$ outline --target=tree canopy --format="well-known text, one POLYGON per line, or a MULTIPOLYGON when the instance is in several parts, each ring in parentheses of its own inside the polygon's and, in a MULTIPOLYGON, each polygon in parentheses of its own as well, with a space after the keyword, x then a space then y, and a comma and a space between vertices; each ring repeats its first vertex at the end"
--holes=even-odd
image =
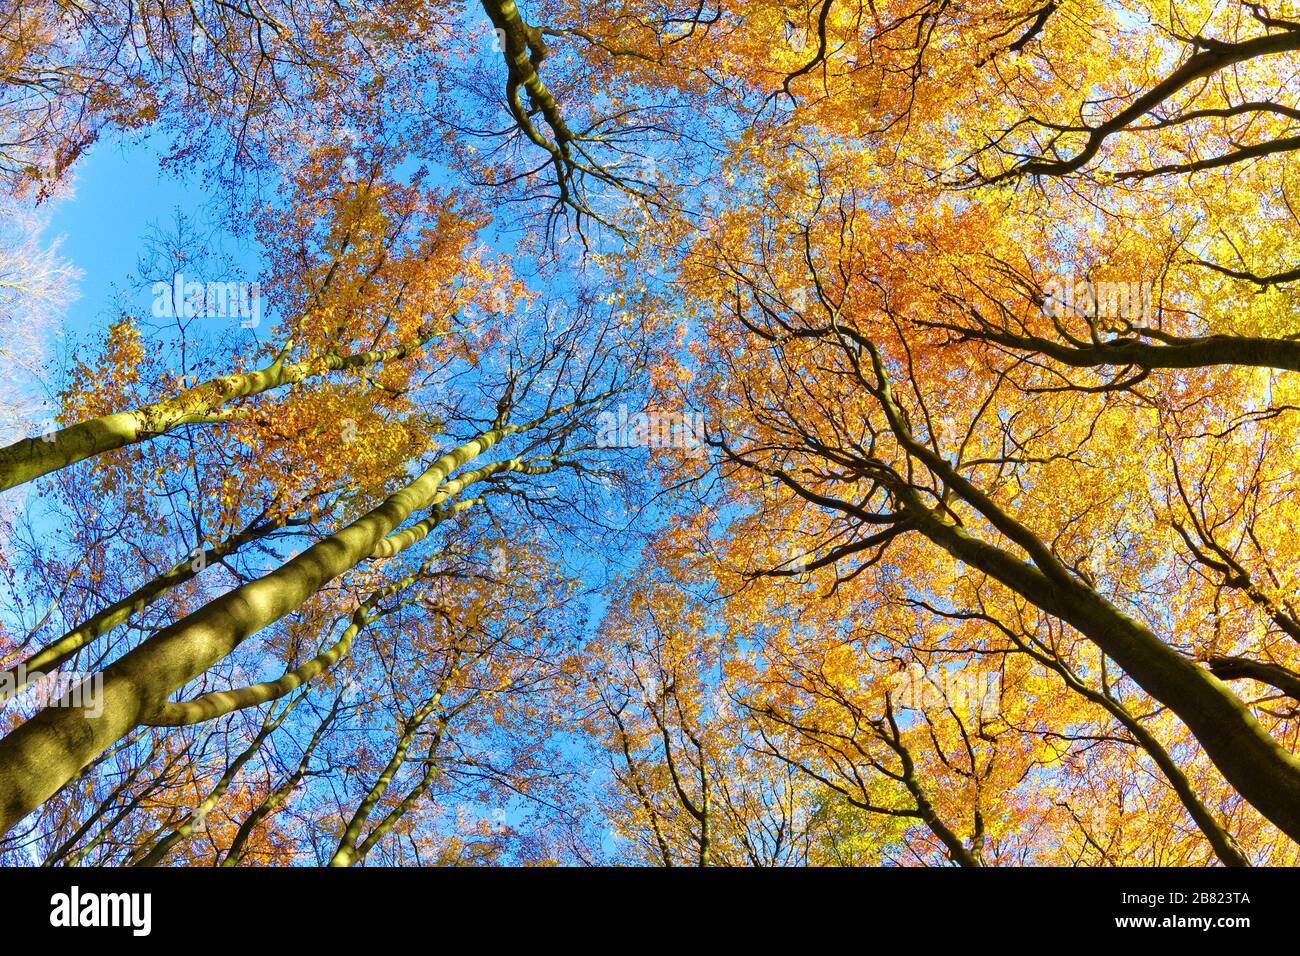
POLYGON ((1294 865, 1300 862, 1300 483, 1294 463, 1300 440, 1300 7, 1288 2, 1103 0, 714 2, 228 0, 6 0, 0 10, 0 319, 7 376, 0 467, 0 863, 137 865, 632 863, 655 865, 1294 865), (48 210, 76 205, 76 178, 109 148, 162 168, 194 201, 147 236, 121 235, 140 265, 58 345, 51 332, 75 295, 79 269, 41 229, 48 210))

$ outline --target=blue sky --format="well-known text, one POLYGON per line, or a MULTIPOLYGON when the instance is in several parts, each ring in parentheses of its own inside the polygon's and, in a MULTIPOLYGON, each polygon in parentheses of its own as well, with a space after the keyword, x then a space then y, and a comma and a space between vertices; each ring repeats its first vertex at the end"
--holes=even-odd
POLYGON ((188 210, 195 208, 194 193, 183 181, 160 170, 157 151, 146 141, 122 143, 106 141, 95 147, 76 169, 73 196, 53 204, 47 236, 63 236, 62 252, 84 273, 80 285, 81 298, 69 308, 64 321, 65 332, 82 333, 105 326, 115 289, 131 281, 144 240, 152 224, 165 224, 177 208, 188 210))

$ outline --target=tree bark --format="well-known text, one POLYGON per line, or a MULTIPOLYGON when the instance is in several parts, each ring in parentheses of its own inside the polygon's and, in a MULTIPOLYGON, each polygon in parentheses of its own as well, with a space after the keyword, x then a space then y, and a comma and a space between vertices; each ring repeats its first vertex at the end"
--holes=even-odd
POLYGON ((108 746, 163 709, 168 697, 228 655, 246 639, 294 610, 324 585, 369 557, 382 539, 427 504, 450 473, 525 426, 506 426, 493 429, 443 456, 418 477, 369 512, 261 578, 226 593, 148 639, 93 677, 101 680, 102 714, 92 717, 82 708, 49 705, 0 741, 0 833, 7 832, 108 746))

